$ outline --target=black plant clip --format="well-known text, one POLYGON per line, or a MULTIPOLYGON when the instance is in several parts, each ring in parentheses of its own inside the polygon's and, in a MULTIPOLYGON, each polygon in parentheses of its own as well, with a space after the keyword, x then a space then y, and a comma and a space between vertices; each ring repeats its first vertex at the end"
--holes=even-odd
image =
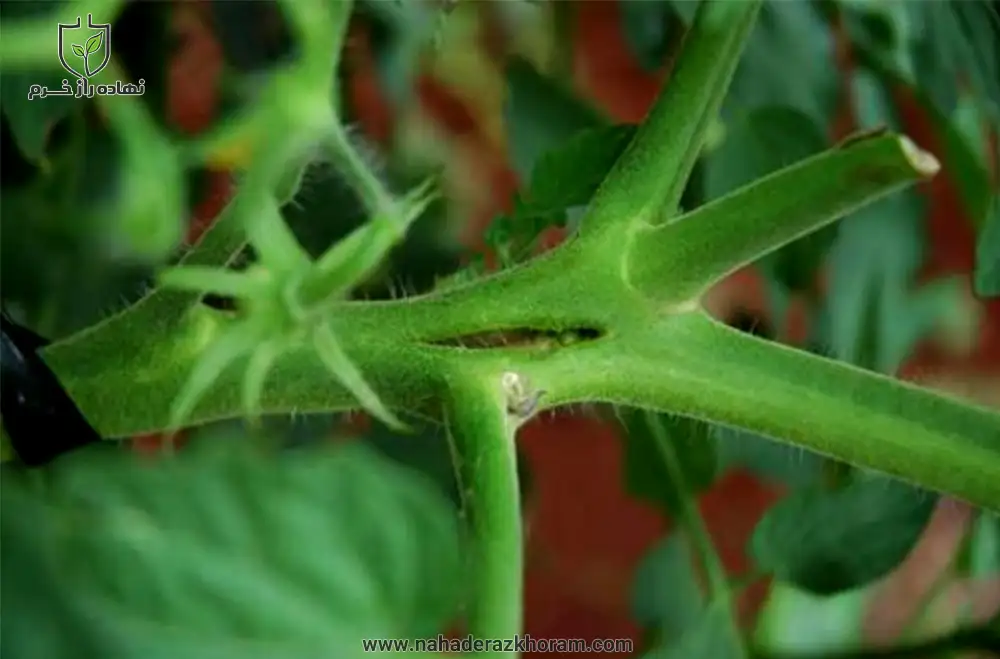
POLYGON ((88 423, 37 352, 50 342, 16 323, 4 311, 0 309, 0 324, 3 328, 0 343, 0 417, 13 449, 22 463, 29 466, 41 466, 70 451, 101 441, 101 437, 88 423))

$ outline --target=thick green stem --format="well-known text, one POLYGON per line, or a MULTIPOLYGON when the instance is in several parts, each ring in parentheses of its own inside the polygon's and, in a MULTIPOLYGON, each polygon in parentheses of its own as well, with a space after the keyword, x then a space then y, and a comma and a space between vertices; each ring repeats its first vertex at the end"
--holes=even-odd
POLYGON ((568 355, 532 365, 528 375, 556 393, 543 400, 546 406, 593 400, 672 412, 747 429, 862 467, 876 470, 993 509, 1000 509, 1000 414, 851 366, 742 334, 697 312, 669 316, 644 332, 630 336, 627 347, 595 344, 568 355))
POLYGON ((920 150, 905 136, 885 135, 858 139, 776 172, 662 226, 643 226, 634 234, 626 276, 632 285, 651 297, 676 302, 697 298, 712 285, 741 267, 867 204, 916 181, 933 176, 940 168, 933 156, 920 150))
MULTIPOLYGON (((516 420, 508 414, 501 373, 479 379, 465 378, 452 382, 448 396, 446 419, 457 457, 460 479, 464 487, 463 498, 471 530, 473 595, 468 612, 467 625, 469 634, 478 639, 513 639, 522 630, 523 568, 523 535, 515 444, 516 420)), ((489 656, 516 657, 516 653, 496 652, 489 656)))
MULTIPOLYGON (((392 303, 335 305, 329 319, 367 380, 392 409, 422 407, 435 397, 445 373, 491 369, 516 369, 548 392, 540 402, 545 408, 585 401, 601 401, 680 413, 750 429, 860 466, 876 469, 988 507, 1000 508, 1000 415, 902 382, 743 335, 714 323, 700 313, 652 308, 626 294, 620 282, 596 280, 570 250, 525 268, 443 294, 392 303), (474 350, 430 345, 429 340, 501 328, 551 326, 578 322, 602 325, 605 337, 568 346, 538 345, 474 350), (565 273, 555 278, 551 268, 565 273)), ((46 349, 44 355, 89 420, 107 437, 159 430, 167 422, 170 396, 179 389, 201 350, 225 322, 225 315, 200 307, 169 334, 147 325, 146 341, 131 354, 121 352, 140 325, 127 316, 115 325, 102 327, 46 349)), ((307 350, 284 355, 263 393, 261 412, 348 410, 354 403, 349 393, 332 379, 307 350)), ((239 380, 230 373, 219 380, 193 414, 192 424, 241 414, 239 380)))
POLYGON ((656 224, 675 214, 688 178, 705 141, 708 129, 718 113, 761 4, 761 0, 727 1, 703 0, 686 37, 685 45, 666 85, 627 149, 598 190, 581 225, 581 237, 588 239, 592 233, 600 234, 608 227, 622 227, 628 218, 656 224))

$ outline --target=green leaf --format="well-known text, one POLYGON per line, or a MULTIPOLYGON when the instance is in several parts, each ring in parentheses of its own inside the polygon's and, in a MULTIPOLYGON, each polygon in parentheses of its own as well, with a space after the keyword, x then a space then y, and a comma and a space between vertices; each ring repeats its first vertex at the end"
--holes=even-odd
POLYGON ((834 116, 838 92, 839 76, 833 64, 833 40, 826 22, 813 3, 769 0, 762 8, 737 70, 723 110, 724 117, 732 118, 758 107, 786 106, 804 113, 819 126, 827 127, 834 116))
POLYGON ((85 57, 85 53, 83 47, 77 44, 72 44, 73 53, 82 58, 85 57))
MULTIPOLYGON (((119 235, 114 216, 104 210, 118 195, 122 158, 114 137, 105 129, 88 124, 76 115, 59 126, 66 142, 38 153, 44 164, 23 186, 3 188, 0 205, 3 210, 3 238, 0 244, 4 303, 18 305, 41 334, 54 339, 91 325, 148 292, 151 273, 144 265, 119 260, 110 248, 119 235)), ((57 105, 62 98, 47 98, 29 103, 39 117, 45 115, 50 102, 57 105)), ((27 167, 13 158, 4 161, 5 177, 27 167)), ((7 85, 15 75, 0 75, 0 85, 7 85)), ((86 106, 77 105, 68 109, 72 114, 86 106)))
POLYGON ((656 543, 641 560, 633 577, 631 593, 632 618, 642 627, 656 630, 658 638, 667 642, 674 640, 697 623, 706 605, 704 594, 697 580, 691 549, 686 534, 682 531, 675 531, 656 543))
POLYGON ((969 551, 968 574, 974 578, 981 578, 1000 575, 1000 515, 984 510, 979 513, 971 532, 969 551))
POLYGON ((85 107, 83 103, 72 96, 62 96, 28 99, 29 89, 36 84, 52 90, 60 90, 64 74, 53 73, 5 71, 0 78, 0 108, 10 124, 12 135, 19 149, 26 159, 36 164, 42 161, 46 155, 48 140, 55 125, 60 121, 85 107))
POLYGON ((625 431, 625 468, 626 490, 633 496, 663 505, 673 514, 678 514, 682 505, 681 497, 705 491, 714 481, 718 471, 715 450, 709 437, 710 427, 704 422, 675 415, 661 414, 638 410, 622 410, 618 412, 625 431))
POLYGON ((621 25, 626 42, 642 67, 648 71, 654 71, 662 67, 681 42, 685 29, 692 21, 699 2, 677 2, 670 0, 621 0, 619 4, 621 15, 621 25))
POLYGON ((945 3, 953 13, 960 36, 956 40, 956 45, 961 48, 964 67, 976 96, 989 106, 989 111, 995 119, 1000 118, 1000 43, 997 38, 1000 33, 1000 15, 997 14, 995 4, 990 8, 990 2, 977 2, 945 3))
POLYGON ((86 53, 91 54, 98 51, 103 43, 103 32, 99 32, 88 39, 86 43, 86 53))
POLYGON ((697 658, 728 659, 746 659, 747 653, 731 618, 729 608, 721 603, 714 603, 704 611, 696 623, 689 627, 676 642, 657 648, 644 655, 642 659, 693 659, 697 658))
MULTIPOLYGON (((420 472, 438 486, 444 496, 448 497, 456 509, 461 509, 461 495, 450 445, 444 427, 404 416, 405 422, 416 431, 406 434, 399 433, 373 419, 370 427, 359 440, 372 447, 385 457, 406 467, 420 472)), ((533 482, 530 466, 523 452, 518 448, 517 458, 518 466, 518 479, 522 504, 528 502, 533 494, 533 482)))
POLYGON ((517 173, 527 184, 527 191, 516 198, 514 213, 494 219, 486 233, 485 242, 495 250, 503 267, 525 260, 530 256, 539 236, 546 228, 566 225, 568 208, 587 202, 628 142, 635 128, 608 126, 604 118, 560 83, 542 75, 526 60, 515 58, 508 65, 506 72, 508 95, 504 110, 509 151, 517 173))
MULTIPOLYGON (((3 581, 6 601, 31 602, 43 597, 67 611, 66 630, 51 641, 43 656, 54 659, 149 657, 227 658, 328 656, 332 647, 343 657, 362 656, 361 638, 432 636, 442 630, 455 612, 461 576, 457 527, 442 498, 425 481, 382 460, 358 445, 271 452, 238 436, 199 442, 173 458, 150 462, 117 448, 101 446, 64 457, 41 473, 7 468, 3 476, 3 581)), ((28 651, 54 614, 51 609, 26 610, 6 608, 2 618, 4 646, 28 651)))
POLYGON ((785 583, 775 582, 770 587, 767 600, 758 616, 754 631, 754 645, 768 655, 819 656, 845 654, 860 647, 863 642, 862 632, 868 603, 868 592, 862 589, 854 590, 831 596, 819 596, 799 590, 785 583))
POLYGON ((960 94, 959 80, 967 80, 979 99, 991 107, 990 113, 995 116, 1000 107, 1000 87, 998 80, 996 36, 997 22, 987 2, 909 2, 896 0, 883 2, 842 2, 844 21, 848 33, 855 44, 910 86, 920 88, 937 110, 947 115, 952 114, 960 94))
POLYGON ((518 209, 518 215, 540 215, 562 211, 575 206, 585 205, 591 198, 607 174, 626 148, 635 133, 636 127, 629 125, 620 125, 586 129, 576 134, 558 146, 542 154, 535 163, 528 188, 523 197, 523 207, 518 209))
POLYGON ((616 161, 624 151, 635 132, 635 126, 608 126, 584 130, 539 157, 534 166, 529 185, 525 191, 517 196, 513 213, 495 218, 486 231, 484 242, 496 251, 504 267, 522 261, 529 257, 541 234, 548 228, 566 226, 569 212, 586 205, 616 161))
POLYGON ((606 120, 594 109, 562 84, 541 74, 526 59, 514 58, 508 63, 506 71, 507 98, 504 109, 504 116, 507 133, 508 148, 515 170, 522 180, 530 180, 536 161, 544 153, 562 144, 584 129, 599 127, 608 124, 606 120))
POLYGON ((712 438, 715 443, 720 465, 725 470, 737 468, 746 469, 762 480, 794 488, 799 488, 815 484, 823 474, 825 459, 819 455, 749 431, 723 426, 712 426, 712 438))
POLYGON ((414 77, 419 72, 420 58, 435 29, 434 9, 419 3, 403 3, 393 4, 378 0, 358 3, 358 10, 375 25, 371 31, 379 82, 388 99, 396 106, 409 102, 414 92, 414 77))
MULTIPOLYGON (((949 178, 956 186, 971 220, 976 227, 981 227, 989 210, 991 191, 991 178, 984 154, 983 122, 996 121, 998 101, 987 96, 1000 97, 1000 93, 984 89, 971 93, 957 88, 956 80, 984 65, 973 58, 962 65, 962 74, 954 73, 955 61, 942 68, 943 59, 932 48, 942 48, 938 42, 965 39, 941 32, 942 28, 955 27, 955 16, 978 11, 976 2, 941 3, 883 2, 878 3, 854 2, 844 14, 846 26, 858 49, 862 65, 854 79, 855 113, 862 125, 867 125, 873 93, 878 95, 876 113, 883 115, 882 122, 894 127, 897 123, 886 86, 907 87, 927 113, 943 151, 949 178), (929 54, 918 55, 930 48, 929 54), (937 18, 932 12, 944 14, 937 18)), ((958 44, 950 49, 965 50, 966 44, 958 44)), ((982 27, 989 28, 986 20, 982 27)))
POLYGON ((868 474, 858 474, 844 487, 831 491, 818 486, 795 492, 772 507, 757 525, 751 540, 751 554, 760 568, 773 572, 778 579, 815 594, 830 595, 869 584, 891 572, 909 553, 922 535, 937 501, 937 496, 892 479, 868 474))
POLYGON ((882 79, 867 69, 859 68, 854 71, 850 79, 854 116, 859 129, 867 130, 882 126, 898 132, 902 130, 891 96, 882 79))
POLYGON ((985 225, 980 231, 977 241, 975 281, 975 290, 977 295, 985 297, 995 297, 1000 296, 1000 195, 996 195, 992 203, 992 211, 985 225))
POLYGON ((825 303, 823 324, 828 327, 826 336, 819 337, 820 342, 829 348, 831 356, 864 368, 888 374, 894 373, 917 344, 946 319, 954 316, 964 294, 962 285, 956 280, 937 280, 913 291, 914 279, 923 260, 924 236, 921 219, 924 208, 923 200, 910 189, 863 209, 841 223, 839 234, 829 256, 829 293, 825 303))
MULTIPOLYGON (((791 107, 773 106, 758 108, 729 126, 722 144, 707 157, 705 177, 705 193, 708 200, 721 197, 740 187, 822 151, 827 146, 823 132, 808 115, 791 107)), ((832 225, 810 234, 763 258, 757 264, 769 280, 787 291, 796 292, 810 288, 823 257, 836 236, 836 226, 832 225)))
POLYGON ((997 22, 986 2, 935 2, 915 3, 914 11, 922 10, 925 16, 923 39, 916 44, 916 83, 935 99, 936 106, 950 115, 956 106, 960 94, 959 79, 966 79, 977 97, 992 105, 991 113, 995 117, 1000 107, 1000 87, 997 76, 1000 71, 996 64, 997 51, 995 43, 997 22))
POLYGON ((886 66, 899 73, 908 83, 913 84, 917 77, 914 52, 922 34, 926 34, 926 7, 917 4, 895 0, 883 2, 872 2, 865 0, 840 0, 845 26, 853 42, 873 54, 886 66))

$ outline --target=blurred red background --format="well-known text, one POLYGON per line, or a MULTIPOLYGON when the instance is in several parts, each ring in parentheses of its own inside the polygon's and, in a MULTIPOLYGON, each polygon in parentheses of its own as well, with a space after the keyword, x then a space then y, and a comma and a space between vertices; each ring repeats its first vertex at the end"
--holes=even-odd
MULTIPOLYGON (((633 570, 644 551, 667 530, 659 512, 626 496, 621 485, 621 447, 612 427, 586 416, 564 414, 540 419, 523 430, 520 440, 533 469, 536 491, 530 507, 531 527, 527 557, 526 632, 536 638, 639 638, 639 631, 629 619, 628 594, 633 570)), ((639 122, 656 95, 664 77, 643 72, 624 44, 615 0, 576 2, 573 68, 577 88, 618 121, 639 122)), ((466 235, 469 246, 481 247, 481 231, 495 214, 507 209, 518 183, 500 143, 490 133, 484 111, 432 75, 423 75, 416 84, 423 111, 450 137, 469 177, 476 177, 484 194, 476 202, 466 235)), ((928 341, 905 367, 901 375, 1000 406, 1000 301, 986 305, 974 349, 958 356, 928 341)), ((181 2, 174 27, 185 45, 173 66, 170 112, 175 124, 193 133, 205 127, 215 114, 215 87, 221 67, 219 52, 197 2, 181 2)), ((759 516, 781 493, 744 473, 732 473, 703 498, 702 508, 728 569, 735 574, 747 568, 743 547, 759 516)), ((968 511, 958 504, 943 508, 915 559, 883 586, 882 600, 873 604, 868 633, 872 638, 889 638, 900 629, 899 606, 884 606, 886 597, 900 606, 928 588, 934 565, 942 564, 968 520, 968 511), (896 616, 878 613, 895 610, 896 616)), ((926 266, 927 276, 971 272, 974 251, 973 232, 945 175, 925 187, 933 206, 928 230, 932 247, 926 266)), ((380 91, 366 37, 360 26, 353 26, 347 60, 352 72, 349 95, 366 135, 384 141, 396 117, 380 91)), ((738 307, 764 312, 761 284, 749 269, 731 278, 710 295, 709 307, 719 315, 738 307)), ((900 94, 899 105, 908 132, 917 143, 941 155, 926 118, 915 104, 900 94)), ((229 177, 218 172, 211 191, 193 217, 191 241, 208 225, 227 197, 229 177)), ((483 48, 499 63, 505 50, 503 34, 487 32, 483 48)), ((757 584, 742 603, 742 613, 751 615, 766 593, 766 584, 757 584)), ((830 131, 836 136, 851 129, 847 113, 830 131)), ((846 70, 851 64, 847 46, 840 44, 839 65, 846 70)), ((138 438, 139 445, 155 444, 157 438, 138 438)))

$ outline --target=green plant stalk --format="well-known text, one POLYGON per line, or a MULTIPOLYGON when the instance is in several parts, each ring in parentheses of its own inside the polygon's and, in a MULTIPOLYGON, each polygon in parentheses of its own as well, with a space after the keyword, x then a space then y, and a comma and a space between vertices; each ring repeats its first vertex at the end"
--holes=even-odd
MULTIPOLYGON (((523 534, 515 444, 517 420, 508 413, 502 385, 502 373, 486 373, 480 378, 457 377, 451 381, 445 415, 463 489, 462 498, 471 531, 473 595, 467 615, 467 632, 477 639, 512 639, 522 632, 523 566, 523 534)), ((514 657, 516 653, 496 652, 489 656, 514 657)))
MULTIPOLYGON (((541 409, 577 402, 608 402, 676 413, 748 428, 854 464, 885 472, 988 507, 1000 508, 1000 415, 854 368, 738 334, 705 317, 697 296, 716 279, 860 205, 933 173, 925 155, 894 137, 858 141, 773 176, 667 225, 717 111, 760 3, 703 2, 669 85, 629 148, 597 193, 578 237, 546 257, 463 286, 411 299, 381 303, 330 302, 325 320, 377 394, 392 409, 413 410, 444 405, 459 456, 473 533, 477 591, 469 616, 470 633, 483 638, 508 638, 520 631, 523 557, 512 419, 508 416, 499 378, 514 371, 545 391, 541 409), (597 330, 600 339, 474 350, 460 347, 462 334, 503 330, 597 330), (687 257, 668 259, 654 244, 687 257)), ((234 320, 184 294, 175 298, 153 296, 110 320, 46 349, 42 354, 91 423, 107 437, 160 430, 169 423, 170 403, 205 350, 234 320)), ((357 407, 356 398, 304 347, 282 355, 261 394, 261 413, 338 411, 357 407)), ((305 101, 286 115, 274 100, 266 114, 319 130, 329 116, 318 28, 310 27, 312 13, 295 13, 307 45, 307 63, 279 78, 275 93, 298 89, 305 101)), ((272 189, 301 147, 298 130, 275 153, 258 148, 240 203, 189 257, 195 263, 203 247, 228 260, 216 237, 232 238, 255 209, 247 200, 272 189)), ((235 364, 192 410, 191 424, 243 415, 243 386, 235 364)), ((349 158, 339 161, 361 182, 364 162, 349 158)))
POLYGON ((1000 414, 854 367, 748 336, 715 321, 699 311, 664 318, 643 337, 631 338, 631 350, 611 356, 609 346, 591 346, 594 353, 575 357, 589 364, 603 363, 602 377, 589 377, 565 360, 556 368, 554 361, 546 364, 547 378, 564 381, 555 391, 569 400, 580 400, 579 391, 594 399, 672 412, 752 430, 854 465, 871 468, 994 509, 1000 508, 1000 414))
POLYGON ((722 104, 745 44, 762 4, 761 0, 748 0, 740 2, 701 2, 683 47, 667 84, 626 150, 598 190, 580 226, 580 237, 588 239, 593 232, 599 235, 609 227, 620 229, 628 227, 625 218, 655 225, 673 216, 676 212, 686 183, 722 104))
POLYGON ((931 155, 918 149, 908 138, 893 135, 857 139, 814 156, 752 183, 661 226, 641 226, 633 236, 634 249, 627 264, 627 280, 646 294, 676 303, 698 298, 711 286, 738 269, 773 251, 823 227, 859 208, 915 182, 935 175, 941 166, 931 155), (665 260, 674 264, 669 288, 665 288, 661 262, 665 260))
MULTIPOLYGON (((674 281, 688 282, 685 291, 698 290, 686 269, 703 267, 698 260, 672 262, 645 248, 649 240, 635 242, 622 258, 643 285, 644 293, 593 258, 593 246, 575 240, 534 261, 446 291, 393 302, 331 304, 328 322, 374 388, 392 409, 417 409, 440 395, 442 373, 483 368, 519 368, 547 392, 542 407, 586 401, 603 401, 685 414, 717 422, 745 427, 856 465, 883 471, 989 508, 1000 507, 1000 415, 861 370, 728 331, 702 316, 696 303, 666 304, 674 281), (599 329, 604 338, 569 345, 469 350, 432 343, 478 332, 525 328, 563 331, 581 327, 599 329)), ((46 349, 44 355, 91 423, 105 436, 116 437, 157 430, 167 423, 167 399, 177 390, 200 351, 227 321, 227 315, 199 306, 178 321, 138 305, 115 319, 46 349)), ((868 173, 884 190, 921 177, 900 140, 880 138, 836 150, 841 176, 826 176, 817 168, 809 187, 819 204, 798 198, 803 166, 793 166, 723 201, 737 209, 744 194, 753 200, 754 216, 764 217, 767 203, 780 211, 767 222, 742 222, 744 243, 768 250, 767 241, 786 241, 844 211, 845 183, 868 173), (889 155, 886 166, 872 168, 871 155, 889 155)), ((350 409, 353 399, 320 368, 306 351, 292 351, 279 362, 262 399, 262 413, 315 412, 350 409)), ((238 381, 225 375, 193 413, 192 424, 240 415, 238 381)), ((690 228, 685 238, 712 255, 714 242, 724 242, 734 265, 753 255, 719 231, 721 220, 702 222, 708 235, 702 238, 690 228)), ((714 264, 705 279, 729 269, 708 257, 714 264)), ((687 222, 689 217, 655 231, 668 231, 687 222)), ((701 211, 717 213, 722 201, 701 211)), ((866 190, 877 197, 878 186, 866 190)))

